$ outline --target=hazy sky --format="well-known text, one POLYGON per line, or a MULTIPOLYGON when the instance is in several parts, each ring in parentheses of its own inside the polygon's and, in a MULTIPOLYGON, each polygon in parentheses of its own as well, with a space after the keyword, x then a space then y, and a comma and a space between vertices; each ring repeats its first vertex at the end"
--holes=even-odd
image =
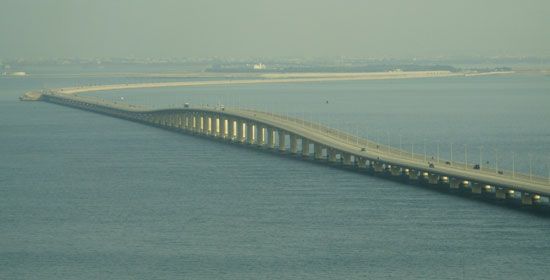
POLYGON ((424 57, 468 55, 519 55, 550 56, 550 0, 329 0, 197 0, 152 0, 148 1, 136 0, 0 0, 0 58, 77 57, 196 57, 219 56, 246 57, 298 57, 341 56, 364 57, 424 57))

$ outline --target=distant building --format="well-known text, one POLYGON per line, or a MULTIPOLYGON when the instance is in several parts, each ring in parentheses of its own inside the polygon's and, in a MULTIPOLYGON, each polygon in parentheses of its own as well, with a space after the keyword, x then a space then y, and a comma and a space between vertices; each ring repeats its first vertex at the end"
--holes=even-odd
POLYGON ((259 64, 254 64, 253 67, 254 70, 264 70, 266 69, 266 65, 261 63, 257 63, 259 64))

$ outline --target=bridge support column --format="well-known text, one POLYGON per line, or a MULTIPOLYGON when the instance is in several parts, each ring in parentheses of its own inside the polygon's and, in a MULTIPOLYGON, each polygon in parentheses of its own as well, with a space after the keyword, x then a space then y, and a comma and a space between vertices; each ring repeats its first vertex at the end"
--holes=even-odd
POLYGON ((513 190, 505 189, 501 189, 497 188, 495 192, 495 195, 497 199, 510 199, 515 197, 515 191, 513 190))
POLYGON ((383 163, 379 162, 373 162, 373 167, 374 171, 379 173, 384 171, 384 167, 383 163))
POLYGON ((342 153, 343 159, 343 164, 345 165, 349 165, 347 166, 351 165, 351 155, 346 153, 342 153))
POLYGON ((278 130, 279 142, 279 151, 283 152, 286 151, 286 133, 284 131, 280 130, 278 130))
POLYGON ((366 161, 365 159, 361 157, 357 157, 356 160, 356 164, 358 168, 362 168, 360 169, 366 168, 366 161))
POLYGON ((187 131, 187 113, 182 113, 181 118, 181 129, 185 131, 186 129, 187 131))
POLYGON ((219 124, 219 120, 217 115, 213 115, 211 124, 212 122, 211 132, 212 136, 217 137, 219 136, 219 130, 218 132, 219 124))
POLYGON ((196 114, 193 116, 195 124, 194 122, 193 126, 194 125, 193 129, 193 133, 199 134, 201 130, 201 119, 199 115, 197 114, 196 114))
POLYGON ((194 133, 198 133, 198 129, 199 123, 198 116, 196 114, 192 114, 191 117, 191 131, 194 133))
POLYGON ((183 114, 179 113, 176 116, 176 128, 181 129, 183 129, 183 114))
POLYGON ((234 119, 229 118, 227 121, 227 138, 230 142, 231 141, 235 138, 235 123, 234 119))
POLYGON ((254 124, 252 123, 246 123, 247 133, 246 131, 247 142, 248 144, 253 145, 255 141, 254 136, 254 124))
POLYGON ((270 128, 266 128, 267 139, 268 143, 267 144, 268 148, 273 149, 275 148, 275 131, 271 126, 270 128))
POLYGON ((460 180, 455 178, 451 178, 450 182, 449 186, 450 184, 450 189, 459 189, 460 185, 460 180))
POLYGON ((199 117, 200 122, 199 125, 199 133, 204 134, 205 132, 206 124, 206 120, 204 115, 203 114, 199 115, 199 117))
POLYGON ((489 185, 478 183, 474 183, 472 186, 471 191, 472 189, 472 193, 479 194, 483 193, 484 192, 491 192, 491 186, 489 185))
POLYGON ((259 126, 258 129, 258 145, 263 146, 266 144, 266 137, 267 129, 263 126, 259 126))
POLYGON ((390 172, 392 176, 400 176, 401 174, 401 168, 398 166, 392 165, 390 169, 390 172))
POLYGON ((206 124, 205 130, 205 134, 208 135, 213 135, 213 116, 209 115, 205 115, 205 126, 206 124))
POLYGON ((176 128, 177 126, 177 115, 175 113, 171 113, 169 116, 169 126, 173 128, 176 128))
POLYGON ((434 184, 434 185, 439 183, 439 176, 435 174, 429 174, 428 177, 428 183, 430 184, 434 184))
POLYGON ((302 157, 309 157, 309 152, 310 144, 308 139, 302 138, 302 149, 301 154, 302 152, 302 157))
POLYGON ((237 125, 237 130, 236 128, 237 136, 237 141, 243 143, 246 141, 246 137, 244 127, 245 126, 243 121, 242 120, 238 120, 236 121, 237 125))
POLYGON ((189 129, 189 114, 187 113, 185 113, 183 117, 184 124, 183 125, 184 130, 188 131, 189 129))
POLYGON ((532 195, 524 192, 522 192, 521 197, 521 204, 524 205, 532 205, 533 203, 531 196, 532 195))
POLYGON ((321 160, 322 158, 322 151, 323 147, 319 144, 318 143, 314 143, 314 158, 317 160, 321 160))
POLYGON ((297 152, 297 138, 295 134, 290 134, 290 150, 291 154, 296 154, 297 152))
POLYGON ((534 196, 535 198, 535 195, 528 193, 522 192, 521 195, 521 204, 524 205, 533 205, 535 201, 534 196))
POLYGON ((174 125, 174 114, 167 114, 166 119, 166 125, 169 127, 173 127, 174 125))
POLYGON ((221 138, 225 138, 225 119, 224 117, 220 115, 218 119, 218 137, 221 138))
POLYGON ((328 154, 328 158, 329 162, 333 163, 337 162, 336 155, 337 155, 337 151, 334 149, 330 148, 327 150, 328 154))

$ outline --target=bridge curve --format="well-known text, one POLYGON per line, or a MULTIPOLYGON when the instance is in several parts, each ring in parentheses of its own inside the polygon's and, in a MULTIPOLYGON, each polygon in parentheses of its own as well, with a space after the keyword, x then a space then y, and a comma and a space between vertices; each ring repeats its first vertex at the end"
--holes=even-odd
POLYGON ((470 192, 477 195, 491 196, 499 200, 509 200, 517 197, 523 205, 535 205, 547 204, 550 196, 550 184, 546 178, 534 178, 530 175, 516 173, 512 174, 503 174, 495 170, 474 170, 466 164, 451 162, 447 164, 435 163, 422 156, 389 147, 315 123, 270 113, 253 110, 217 107, 191 107, 154 110, 143 107, 76 95, 49 92, 41 95, 39 99, 49 102, 64 105, 191 134, 210 137, 229 142, 274 150, 314 160, 388 176, 470 192))

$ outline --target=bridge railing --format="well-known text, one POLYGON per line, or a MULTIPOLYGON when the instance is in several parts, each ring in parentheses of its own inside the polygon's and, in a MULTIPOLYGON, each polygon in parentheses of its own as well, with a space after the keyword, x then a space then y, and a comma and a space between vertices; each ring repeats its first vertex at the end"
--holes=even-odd
MULTIPOLYGON (((455 160, 451 160, 429 156, 424 152, 416 154, 413 150, 409 151, 382 144, 338 129, 329 127, 319 122, 313 122, 303 119, 274 113, 238 107, 230 109, 239 112, 245 112, 259 114, 265 117, 292 123, 297 126, 323 135, 329 137, 356 148, 360 151, 364 148, 368 152, 377 154, 382 158, 386 156, 408 160, 418 163, 424 164, 428 167, 431 162, 436 169, 438 165, 443 165, 453 168, 478 172, 484 174, 490 174, 504 178, 514 179, 521 181, 538 183, 546 185, 550 185, 550 176, 546 177, 534 174, 526 174, 520 172, 493 168, 485 166, 478 170, 473 169, 474 165, 455 160)), ((142 106, 129 104, 121 102, 106 100, 100 98, 65 94, 47 93, 50 95, 74 100, 121 110, 131 111, 148 110, 152 109, 142 106)), ((217 106, 193 106, 193 108, 213 109, 217 106)), ((178 109, 176 106, 170 108, 178 109)))
POLYGON ((452 168, 477 172, 481 174, 492 175, 504 178, 514 179, 516 180, 550 185, 550 176, 546 177, 535 174, 528 174, 512 170, 499 169, 483 166, 478 169, 474 169, 474 164, 456 160, 451 160, 429 154, 424 151, 416 153, 412 150, 410 151, 383 144, 340 130, 326 126, 318 122, 313 122, 300 118, 252 109, 240 108, 236 110, 251 112, 284 121, 290 122, 305 129, 308 129, 355 147, 360 151, 363 148, 370 152, 378 153, 380 157, 389 156, 424 164, 428 167, 433 164, 434 168, 443 165, 452 168))

